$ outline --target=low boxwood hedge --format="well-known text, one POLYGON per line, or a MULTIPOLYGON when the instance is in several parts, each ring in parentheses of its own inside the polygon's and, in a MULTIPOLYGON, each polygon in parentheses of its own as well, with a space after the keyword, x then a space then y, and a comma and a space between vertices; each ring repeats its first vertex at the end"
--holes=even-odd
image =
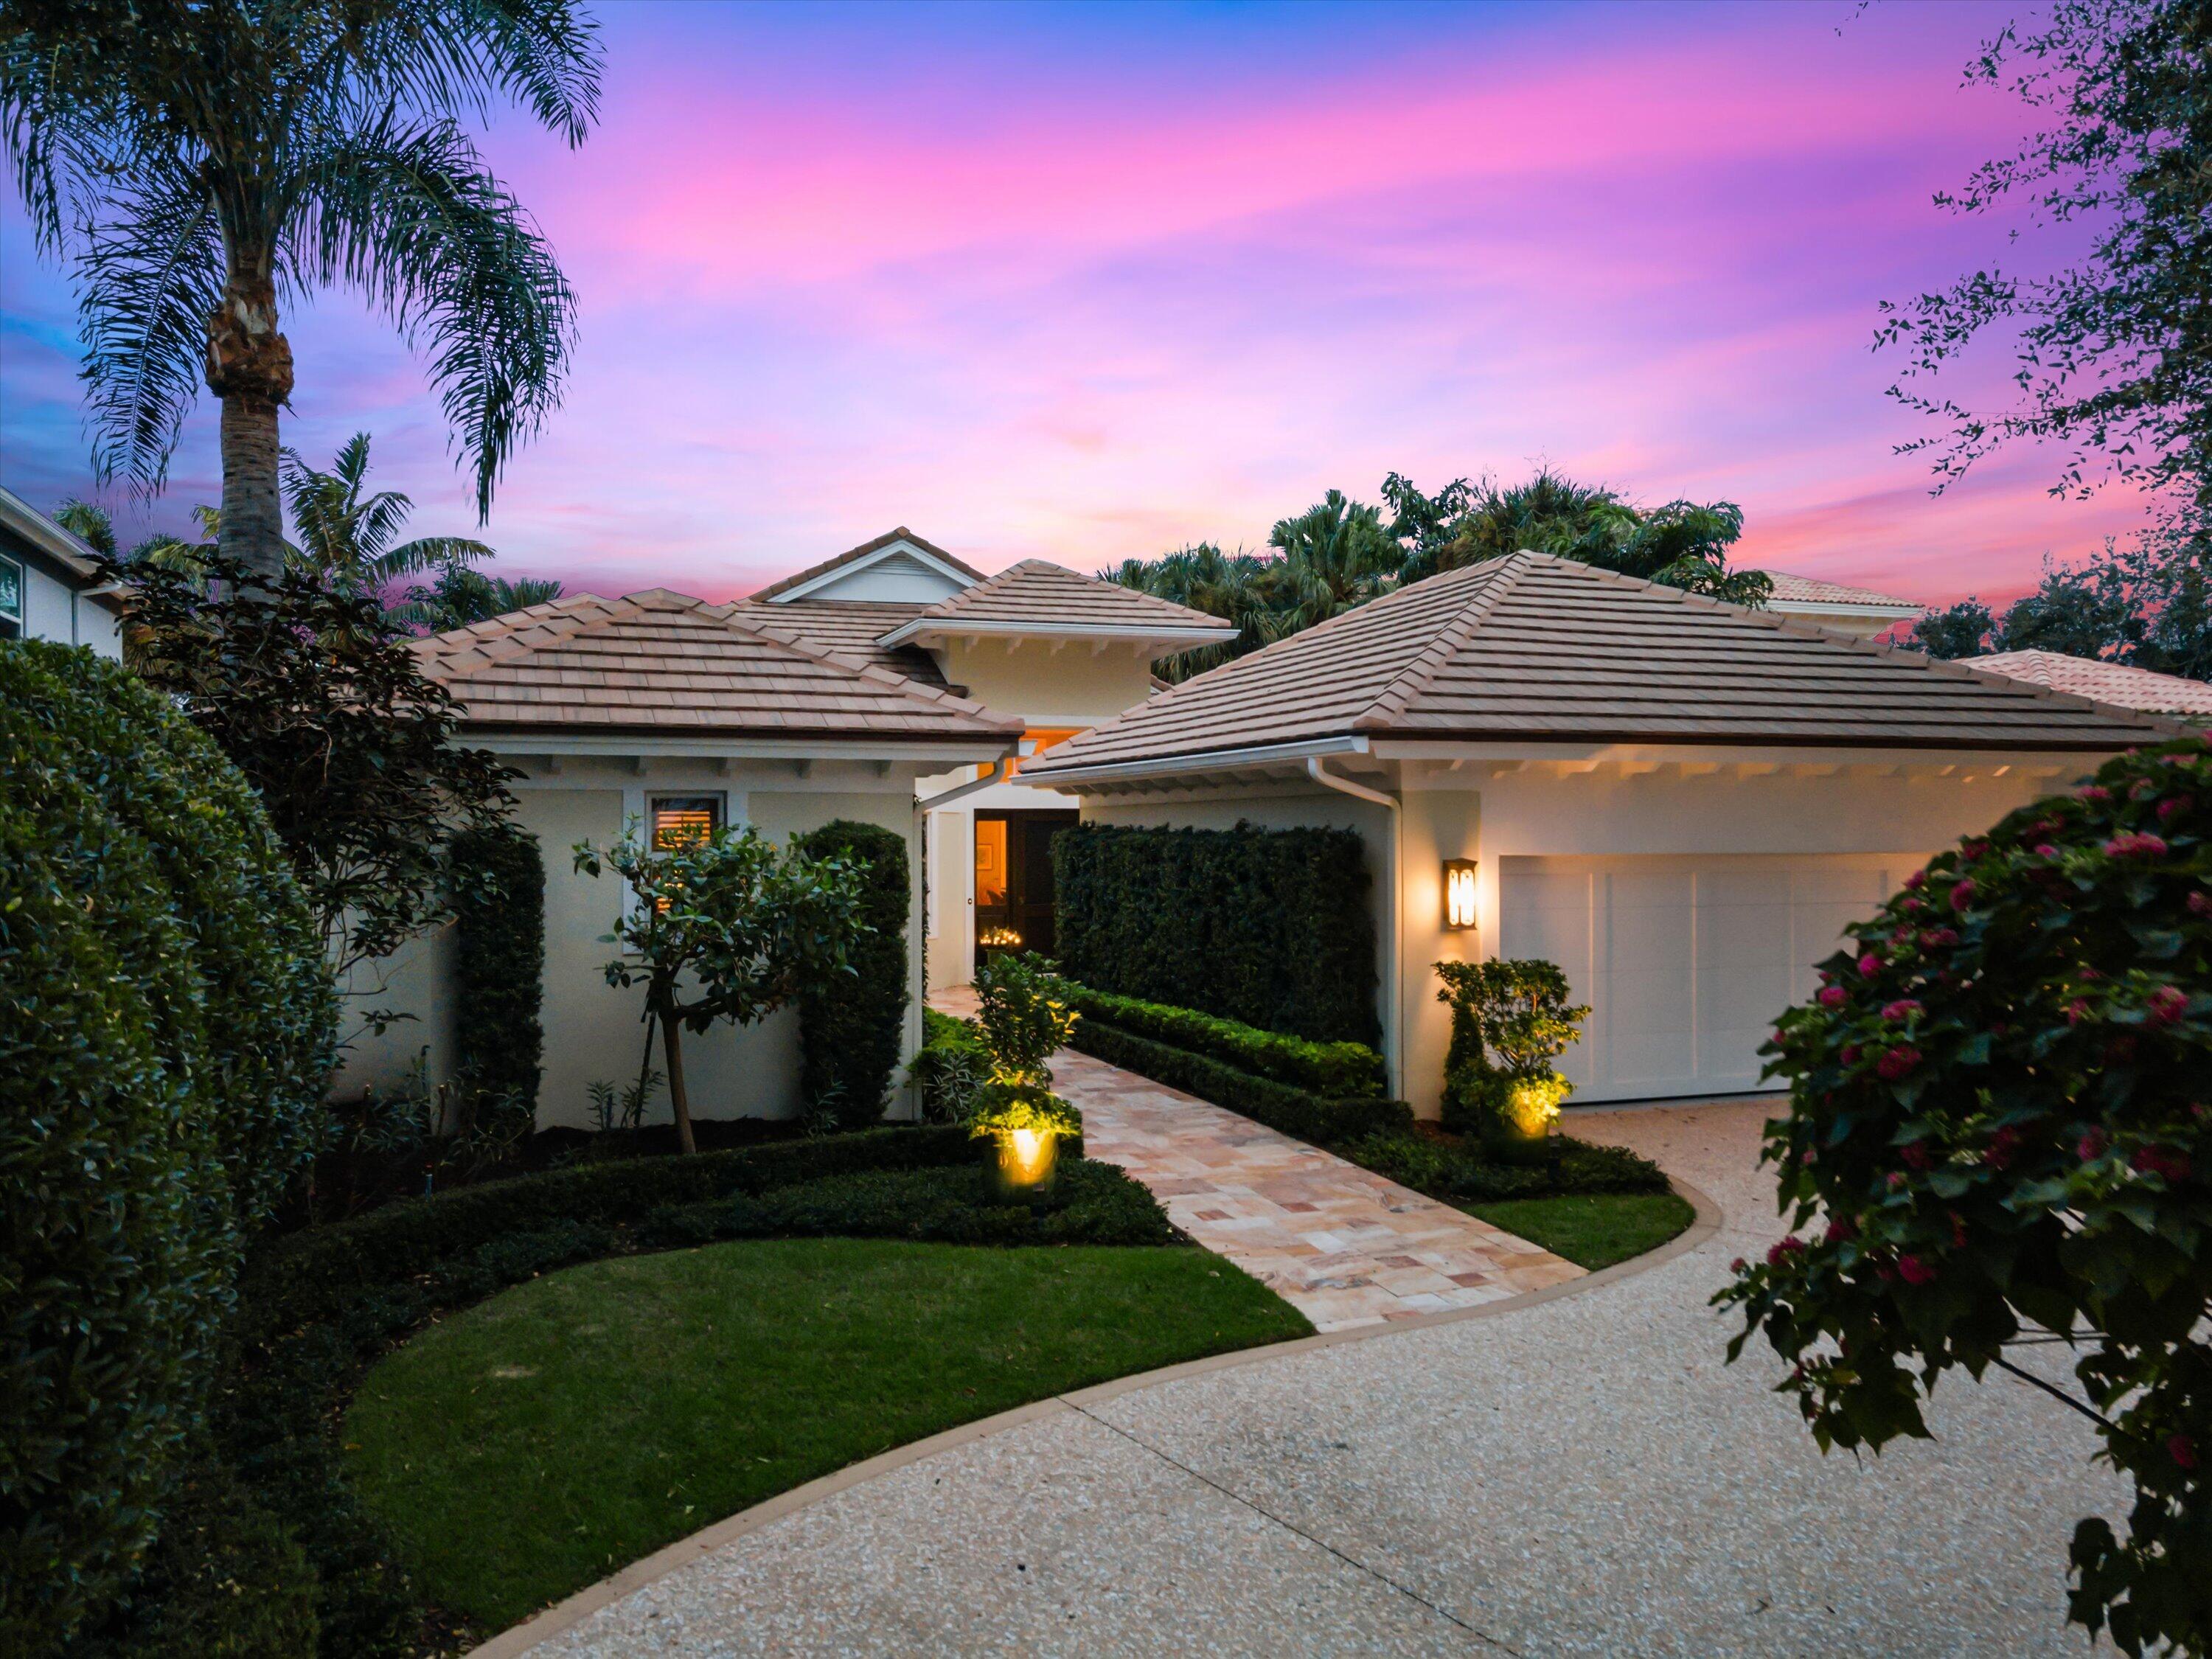
POLYGON ((1364 1044, 1346 1041, 1322 1042, 1261 1029, 1198 1011, 1103 992, 1070 982, 1066 993, 1069 1004, 1087 1018, 1104 1021, 1124 1031, 1205 1055, 1248 1073, 1327 1097, 1382 1097, 1387 1091, 1387 1075, 1381 1054, 1364 1044))
POLYGON ((597 1163, 396 1203, 347 1222, 281 1241, 248 1262, 222 1367, 226 1382, 211 1413, 212 1444, 194 1481, 206 1519, 170 1531, 130 1607, 78 1644, 70 1659, 167 1650, 189 1632, 193 1650, 270 1659, 312 1651, 330 1659, 394 1659, 465 1648, 468 1634, 420 1601, 392 1551, 349 1489, 335 1435, 346 1398, 366 1367, 428 1320, 538 1274, 609 1255, 744 1237, 818 1233, 985 1243, 1165 1244, 1174 1234, 1152 1194, 1118 1170, 1083 1160, 1079 1143, 1064 1151, 1058 1192, 1042 1212, 986 1204, 978 1154, 963 1127, 890 1128, 702 1154, 597 1163), (246 1562, 256 1578, 248 1596, 234 1580, 246 1562))
POLYGON ((1479 1144, 1410 1133, 1370 1136, 1335 1148, 1346 1158, 1403 1185, 1443 1200, 1481 1200, 1588 1194, 1655 1193, 1670 1190, 1665 1176, 1656 1164, 1622 1147, 1593 1144, 1559 1135, 1559 1159, 1556 1170, 1545 1164, 1521 1167, 1486 1159, 1479 1144))
POLYGON ((1245 1071, 1208 1055, 1130 1031, 1100 1018, 1086 1017, 1077 1027, 1071 1044, 1082 1052, 1239 1113, 1285 1133, 1324 1145, 1411 1128, 1413 1115, 1406 1103, 1364 1096, 1332 1097, 1245 1071))

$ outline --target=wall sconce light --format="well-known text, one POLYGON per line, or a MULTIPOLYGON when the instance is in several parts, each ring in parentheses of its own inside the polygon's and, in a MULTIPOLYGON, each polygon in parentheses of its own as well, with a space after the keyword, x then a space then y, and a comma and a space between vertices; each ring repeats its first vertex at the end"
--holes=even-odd
POLYGON ((1472 930, 1476 925, 1476 874, 1478 860, 1468 859, 1449 859, 1443 861, 1443 927, 1446 931, 1472 930))

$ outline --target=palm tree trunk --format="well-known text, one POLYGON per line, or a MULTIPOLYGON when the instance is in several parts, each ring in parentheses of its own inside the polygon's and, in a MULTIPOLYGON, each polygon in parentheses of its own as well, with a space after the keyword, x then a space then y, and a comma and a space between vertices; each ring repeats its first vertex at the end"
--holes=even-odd
POLYGON ((218 550, 258 574, 272 578, 283 569, 284 548, 278 474, 279 410, 293 387, 293 362, 289 343, 278 329, 275 290, 268 259, 234 252, 222 301, 207 321, 206 383, 222 401, 221 437, 223 483, 218 534, 218 550))
POLYGON ((696 1152, 680 1051, 680 1020, 673 1015, 672 1000, 657 1009, 663 1039, 672 1115, 678 1131, 681 1151, 687 1155, 696 1152))

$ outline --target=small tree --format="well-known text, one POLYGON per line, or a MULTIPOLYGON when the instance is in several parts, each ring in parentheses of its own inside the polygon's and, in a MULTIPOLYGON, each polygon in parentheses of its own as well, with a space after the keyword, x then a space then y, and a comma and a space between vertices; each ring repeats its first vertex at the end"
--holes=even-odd
POLYGON ((850 969, 848 957, 864 925, 859 919, 860 882, 855 868, 840 859, 815 859, 799 850, 782 852, 748 826, 727 827, 659 845, 648 844, 635 824, 605 854, 588 842, 574 847, 574 868, 595 877, 610 869, 627 883, 635 898, 605 941, 622 948, 604 971, 611 987, 644 986, 647 1018, 657 1024, 662 1038, 672 1107, 683 1152, 696 1151, 679 1044, 683 1029, 704 1033, 717 1019, 750 1025, 774 1012, 806 988, 850 969))
POLYGON ((1069 1039, 1079 1017, 1066 1006, 1056 964, 1034 952, 995 954, 979 967, 973 979, 980 1005, 978 1021, 992 1065, 991 1082, 1049 1087, 1053 1079, 1047 1062, 1069 1039))
POLYGON ((1746 1315, 1730 1358, 1758 1331, 1793 1368, 1784 1381, 1823 1449, 1928 1436, 1923 1403, 1945 1370, 2001 1369, 2057 1395, 2098 1425, 2105 1459, 2132 1478, 2136 1497, 2123 1538, 2100 1516, 2076 1527, 2069 1616, 2135 1655, 2165 1643, 2190 1653, 2212 1653, 2212 772, 2202 738, 2112 761, 2074 795, 2037 802, 1934 860, 1826 963, 1815 1000, 1785 1014, 1768 1052, 1794 1090, 1790 1114, 1769 1126, 1765 1154, 1796 1229, 1826 1216, 1821 1232, 1786 1237, 1717 1298, 1746 1315), (2008 1357, 2016 1345, 2056 1340, 2073 1351, 2078 1392, 2060 1388, 2008 1357))
POLYGON ((1531 959, 1436 963, 1433 966, 1446 987, 1437 996, 1452 1009, 1452 1034, 1448 1051, 1443 1106, 1447 1128, 1490 1133, 1500 1127, 1501 1114, 1536 1120, 1511 1125, 1518 1139, 1528 1139, 1546 1129, 1571 1087, 1551 1064, 1580 1037, 1579 1023, 1589 1014, 1589 1006, 1570 1005, 1571 989, 1564 971, 1548 960, 1531 959))
POLYGON ((910 996, 906 923, 912 896, 910 867, 904 836, 879 825, 840 818, 794 838, 793 847, 815 858, 836 858, 854 864, 860 884, 860 918, 866 928, 854 939, 850 955, 851 973, 831 975, 802 988, 799 1000, 801 1018, 802 1092, 811 1110, 835 1116, 840 1127, 860 1128, 879 1121, 898 1062, 910 996))

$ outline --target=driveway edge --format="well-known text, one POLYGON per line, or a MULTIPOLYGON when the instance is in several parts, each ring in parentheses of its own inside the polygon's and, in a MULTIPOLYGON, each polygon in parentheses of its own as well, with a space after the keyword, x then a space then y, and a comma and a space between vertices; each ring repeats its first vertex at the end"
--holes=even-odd
POLYGON ((599 1610, 757 1530, 869 1480, 970 1443, 1153 1386, 1347 1344, 1510 1314, 1605 1288, 1650 1270, 1696 1249, 1719 1231, 1726 1218, 1716 1200, 1691 1184, 1669 1176, 1669 1188, 1694 1208, 1693 1219, 1679 1236, 1643 1255, 1564 1283, 1488 1304, 1327 1333, 1229 1352, 1142 1372, 1053 1396, 947 1430, 835 1471, 717 1522, 600 1580, 472 1649, 467 1659, 515 1659, 599 1610))

